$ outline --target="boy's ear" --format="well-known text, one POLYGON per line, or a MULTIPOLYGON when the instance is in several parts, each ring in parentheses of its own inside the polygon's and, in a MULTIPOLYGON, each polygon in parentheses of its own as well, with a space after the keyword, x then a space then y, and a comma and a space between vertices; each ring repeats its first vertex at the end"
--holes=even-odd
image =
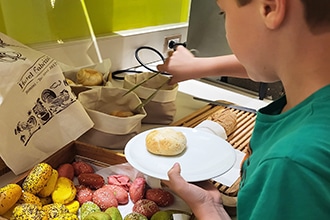
POLYGON ((269 29, 275 29, 279 27, 282 23, 284 20, 286 12, 287 2, 288 0, 261 0, 262 4, 260 6, 260 12, 263 17, 264 21, 264 22, 269 29))

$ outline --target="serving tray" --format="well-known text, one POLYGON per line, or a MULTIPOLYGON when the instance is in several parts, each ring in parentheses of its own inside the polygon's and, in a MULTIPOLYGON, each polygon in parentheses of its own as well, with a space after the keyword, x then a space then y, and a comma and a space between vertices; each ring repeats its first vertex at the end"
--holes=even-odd
MULTIPOLYGON (((43 161, 51 165, 52 167, 57 168, 60 164, 73 162, 77 158, 83 159, 88 162, 91 162, 96 165, 104 167, 117 164, 126 163, 127 161, 124 155, 121 153, 116 152, 109 149, 99 147, 89 144, 78 141, 73 141, 50 156, 43 161)), ((17 178, 12 182, 16 183, 21 184, 24 179, 30 170, 25 172, 17 176, 17 178)), ((3 173, 7 170, 9 170, 4 163, 3 168, 3 173)), ((4 175, 0 173, 0 177, 4 175)))
MULTIPOLYGON (((236 113, 237 117, 237 124, 235 130, 228 136, 227 140, 234 148, 244 152, 246 151, 249 143, 254 126, 255 122, 256 114, 254 113, 229 108, 232 112, 236 113)), ((209 104, 200 109, 185 117, 171 124, 173 126, 195 127, 196 126, 203 121, 209 116, 219 110, 227 108, 222 106, 217 106, 209 104)), ((238 178, 233 185, 229 187, 213 180, 213 184, 218 188, 220 192, 228 196, 236 197, 239 189, 240 178, 238 178)))

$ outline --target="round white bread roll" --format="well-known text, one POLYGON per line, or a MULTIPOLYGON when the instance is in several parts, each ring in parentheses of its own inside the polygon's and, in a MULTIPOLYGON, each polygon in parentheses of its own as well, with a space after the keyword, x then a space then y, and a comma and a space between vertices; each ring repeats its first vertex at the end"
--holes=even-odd
POLYGON ((146 146, 148 151, 154 154, 168 156, 172 156, 177 155, 181 153, 186 149, 187 141, 185 136, 182 132, 178 131, 173 130, 175 129, 169 128, 164 128, 160 129, 154 130, 147 134, 146 139, 146 146))

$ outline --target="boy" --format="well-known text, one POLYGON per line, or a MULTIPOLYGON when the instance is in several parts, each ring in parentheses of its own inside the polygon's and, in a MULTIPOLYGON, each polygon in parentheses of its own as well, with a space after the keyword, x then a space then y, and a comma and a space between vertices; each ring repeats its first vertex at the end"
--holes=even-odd
MULTIPOLYGON (((231 56, 207 58, 194 58, 187 50, 180 46, 164 64, 159 66, 159 70, 169 72, 174 76, 172 82, 214 74, 242 77, 247 76, 256 81, 265 82, 281 81, 284 87, 286 95, 272 103, 258 112, 255 126, 250 143, 251 155, 242 165, 242 176, 237 205, 237 219, 330 219, 330 136, 329 132, 330 116, 330 12, 330 0, 218 0, 217 3, 226 15, 226 29, 228 42, 235 56, 231 56)), ((185 200, 199 220, 230 219, 222 207, 220 193, 211 185, 203 182, 204 189, 194 184, 187 183, 180 175, 180 166, 177 162, 168 173, 169 181, 164 181, 169 187, 185 200)))

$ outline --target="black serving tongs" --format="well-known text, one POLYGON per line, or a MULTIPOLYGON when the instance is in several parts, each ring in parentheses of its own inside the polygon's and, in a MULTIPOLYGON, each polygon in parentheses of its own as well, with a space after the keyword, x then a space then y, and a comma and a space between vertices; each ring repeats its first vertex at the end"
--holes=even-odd
MULTIPOLYGON (((124 96, 133 91, 140 86, 146 82, 160 74, 167 75, 168 79, 165 81, 158 87, 156 89, 147 99, 143 100, 141 104, 136 107, 135 110, 137 110, 145 105, 154 98, 154 97, 161 88, 168 83, 171 78, 170 74, 165 72, 161 72, 157 70, 153 69, 149 67, 144 63, 141 60, 139 56, 139 52, 142 50, 150 50, 154 52, 160 57, 163 62, 165 62, 165 58, 164 57, 159 51, 154 48, 147 46, 142 46, 138 48, 137 48, 135 52, 135 57, 138 62, 145 68, 150 71, 154 73, 156 73, 147 78, 130 89, 122 96, 124 96)), ((186 45, 185 43, 177 43, 171 40, 168 47, 174 50, 179 45, 187 46, 186 45)))
MULTIPOLYGON (((159 70, 155 70, 149 67, 144 63, 141 60, 139 56, 139 52, 142 50, 150 50, 154 52, 161 58, 164 63, 165 59, 161 53, 157 50, 154 48, 147 46, 142 46, 138 48, 137 48, 135 52, 135 57, 136 59, 141 65, 142 66, 148 70, 154 73, 156 73, 147 78, 141 82, 137 84, 126 92, 123 96, 124 96, 131 92, 146 82, 160 74, 169 75, 168 73, 157 71, 159 70)), ((160 87, 156 89, 156 93, 163 85, 164 87, 165 83, 160 86, 160 87)), ((155 94, 150 95, 152 96, 151 99, 153 98, 155 94)), ((167 82, 170 80, 166 81, 167 82)), ((149 101, 149 98, 148 99, 149 101)))

